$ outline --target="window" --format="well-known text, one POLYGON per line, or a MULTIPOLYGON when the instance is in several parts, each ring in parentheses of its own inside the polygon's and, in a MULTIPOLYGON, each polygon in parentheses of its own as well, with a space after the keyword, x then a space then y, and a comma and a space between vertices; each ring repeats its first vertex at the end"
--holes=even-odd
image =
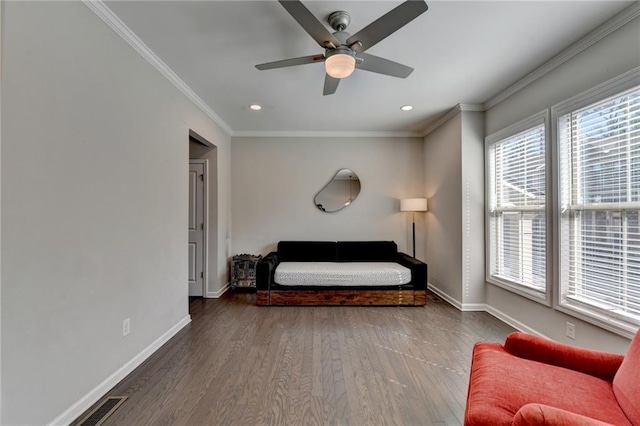
POLYGON ((596 102, 587 100, 556 108, 559 170, 560 206, 559 218, 560 242, 559 254, 560 274, 560 292, 559 305, 618 328, 634 331, 640 323, 640 86, 596 102))
POLYGON ((487 278, 489 282, 505 287, 531 298, 547 301, 547 273, 546 262, 547 252, 546 187, 547 183, 546 174, 546 113, 542 113, 486 138, 487 182, 487 254, 487 278))

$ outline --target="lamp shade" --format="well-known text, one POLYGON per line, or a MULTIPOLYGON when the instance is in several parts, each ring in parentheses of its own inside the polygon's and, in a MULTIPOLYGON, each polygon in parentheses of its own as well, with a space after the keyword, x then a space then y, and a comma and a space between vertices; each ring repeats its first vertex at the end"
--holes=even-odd
POLYGON ((343 78, 347 77, 352 74, 355 68, 356 61, 354 56, 352 55, 341 53, 337 53, 327 57, 325 61, 325 68, 327 74, 334 78, 343 78))
POLYGON ((409 198, 407 199, 402 199, 400 205, 400 211, 427 211, 427 198, 409 198))

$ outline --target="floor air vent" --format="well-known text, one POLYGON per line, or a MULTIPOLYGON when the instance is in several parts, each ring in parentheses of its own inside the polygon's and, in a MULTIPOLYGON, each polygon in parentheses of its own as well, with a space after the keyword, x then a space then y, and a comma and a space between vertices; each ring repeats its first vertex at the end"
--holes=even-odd
POLYGON ((80 426, 99 426, 112 414, 116 411, 119 406, 128 398, 125 396, 110 396, 103 400, 101 404, 84 417, 77 425, 80 426))

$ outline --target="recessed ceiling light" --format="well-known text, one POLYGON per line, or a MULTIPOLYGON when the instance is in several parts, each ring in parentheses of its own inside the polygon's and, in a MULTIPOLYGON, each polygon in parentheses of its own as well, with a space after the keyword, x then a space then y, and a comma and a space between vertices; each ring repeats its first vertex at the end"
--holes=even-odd
POLYGON ((400 109, 403 111, 409 111, 413 109, 414 107, 411 105, 405 105, 400 107, 400 109))
POLYGON ((249 107, 251 110, 258 111, 262 109, 262 107, 260 105, 256 104, 252 104, 250 105, 249 106, 249 107))

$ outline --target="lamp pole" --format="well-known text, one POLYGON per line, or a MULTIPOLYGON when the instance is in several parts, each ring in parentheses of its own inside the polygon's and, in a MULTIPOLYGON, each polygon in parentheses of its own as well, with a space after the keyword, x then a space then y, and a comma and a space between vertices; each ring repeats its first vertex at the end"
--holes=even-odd
POLYGON ((415 244, 416 240, 415 235, 415 212, 412 212, 412 232, 413 250, 413 257, 416 258, 416 248, 415 244))

